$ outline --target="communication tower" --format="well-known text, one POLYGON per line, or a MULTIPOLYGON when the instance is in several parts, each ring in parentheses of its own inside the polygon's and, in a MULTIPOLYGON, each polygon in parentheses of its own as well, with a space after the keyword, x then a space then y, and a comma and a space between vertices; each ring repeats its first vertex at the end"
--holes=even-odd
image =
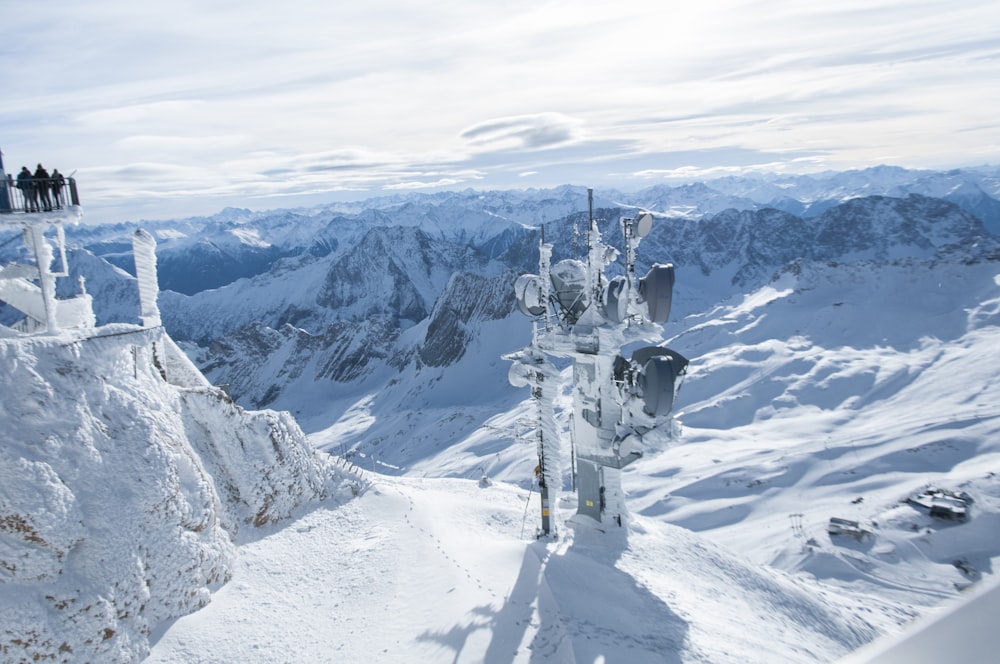
POLYGON ((515 387, 529 387, 537 409, 538 475, 542 517, 540 535, 555 535, 551 517, 550 492, 560 488, 563 476, 561 436, 555 421, 553 402, 561 390, 558 359, 572 362, 572 413, 570 431, 572 475, 578 498, 577 513, 601 522, 606 516, 620 525, 625 512, 619 471, 643 456, 643 436, 670 419, 678 379, 685 373, 688 361, 677 352, 654 344, 662 340, 662 324, 669 318, 675 274, 673 264, 654 264, 643 278, 635 277, 636 249, 652 229, 653 215, 647 212, 620 219, 624 241, 624 254, 604 243, 593 213, 593 191, 588 189, 589 220, 586 257, 562 260, 551 266, 552 244, 546 244, 543 225, 539 247, 539 273, 519 276, 514 285, 518 309, 533 320, 531 345, 503 357, 512 362, 508 378, 515 387), (622 257, 624 273, 609 278, 605 271, 622 257))

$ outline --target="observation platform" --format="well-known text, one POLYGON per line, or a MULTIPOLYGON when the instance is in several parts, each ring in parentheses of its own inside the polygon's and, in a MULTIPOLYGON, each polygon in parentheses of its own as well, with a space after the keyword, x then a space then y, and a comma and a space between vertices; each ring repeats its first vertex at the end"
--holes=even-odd
POLYGON ((74 178, 27 178, 17 182, 11 175, 3 175, 0 180, 0 227, 22 229, 24 242, 35 262, 0 264, 0 300, 24 314, 25 318, 11 328, 3 327, 1 337, 13 333, 32 333, 42 330, 52 334, 64 328, 80 327, 92 328, 95 324, 91 297, 87 294, 81 276, 76 296, 56 298, 56 280, 70 276, 66 248, 64 224, 77 224, 83 215, 74 178))
POLYGON ((6 174, 0 182, 0 225, 34 225, 40 223, 57 223, 68 221, 75 223, 83 216, 75 178, 32 178, 28 183, 18 183, 11 174, 6 174))

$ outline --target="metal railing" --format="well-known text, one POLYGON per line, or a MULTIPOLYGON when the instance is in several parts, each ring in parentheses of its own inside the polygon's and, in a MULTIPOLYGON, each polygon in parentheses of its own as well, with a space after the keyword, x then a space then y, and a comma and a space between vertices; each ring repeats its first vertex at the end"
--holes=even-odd
POLYGON ((75 179, 71 177, 16 179, 10 174, 0 180, 0 214, 17 213, 47 212, 80 205, 75 179))

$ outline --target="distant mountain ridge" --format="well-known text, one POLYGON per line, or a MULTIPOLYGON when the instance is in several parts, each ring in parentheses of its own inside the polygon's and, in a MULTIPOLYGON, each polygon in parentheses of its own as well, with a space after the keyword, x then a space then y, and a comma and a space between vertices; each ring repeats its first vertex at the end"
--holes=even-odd
MULTIPOLYGON (((444 367, 461 358, 483 324, 493 320, 508 327, 511 339, 527 340, 528 324, 513 312, 512 283, 517 274, 534 269, 537 259, 538 230, 522 226, 513 231, 506 227, 498 232, 514 234, 504 250, 491 260, 478 248, 439 239, 413 227, 371 230, 354 248, 341 245, 341 253, 313 260, 296 269, 283 266, 272 279, 266 274, 187 298, 164 294, 164 322, 178 339, 196 341, 202 350, 192 350, 213 381, 229 383, 235 396, 253 406, 293 407, 281 394, 297 392, 280 378, 289 367, 296 367, 295 382, 339 382, 338 394, 391 377, 407 365, 444 367), (268 358, 284 358, 276 376, 272 363, 249 351, 263 344, 275 344, 268 358), (488 309, 469 298, 489 300, 488 309)), ((674 262, 682 276, 693 270, 702 277, 722 278, 735 291, 745 292, 767 283, 776 272, 796 262, 830 262, 920 260, 995 260, 1000 254, 997 239, 974 217, 945 200, 910 194, 904 199, 879 196, 851 199, 810 220, 774 209, 727 211, 698 218, 660 218, 643 244, 638 268, 642 273, 653 262, 674 262)), ((618 217, 632 213, 622 208, 599 208, 609 242, 621 246, 618 217)), ((582 217, 577 213, 546 225, 548 237, 571 238, 582 217)), ((714 292, 687 304, 679 300, 678 315, 709 305, 714 292)), ((569 251, 563 242, 554 259, 569 251)))
MULTIPOLYGON (((519 229, 550 223, 586 209, 586 188, 569 185, 548 190, 464 191, 385 196, 352 203, 337 203, 306 209, 258 211, 229 207, 210 217, 138 223, 157 237, 161 288, 189 295, 261 274, 285 258, 306 254, 324 256, 353 246, 369 229, 379 226, 407 226, 421 229, 431 237, 473 246, 495 258, 515 239, 519 229)), ((876 195, 903 198, 912 193, 947 200, 980 219, 989 232, 1000 235, 1000 167, 985 167, 940 171, 912 170, 881 165, 863 170, 805 175, 745 174, 674 186, 663 183, 630 193, 612 190, 595 190, 595 206, 604 208, 645 209, 668 217, 701 218, 729 210, 777 209, 805 218, 815 217, 849 199, 876 195)), ((130 250, 121 240, 136 223, 69 228, 69 239, 131 273, 130 250)))
MULTIPOLYGON (((173 337, 183 343, 215 382, 229 384, 234 396, 250 406, 292 406, 281 398, 293 381, 337 384, 334 394, 343 394, 390 377, 407 365, 444 367, 462 357, 484 323, 508 320, 511 339, 525 339, 525 324, 514 317, 510 284, 518 273, 536 270, 540 226, 544 224, 547 241, 556 241, 555 260, 582 253, 580 230, 587 222, 587 189, 568 186, 547 190, 487 192, 467 191, 395 196, 310 209, 261 212, 229 208, 210 218, 151 223, 147 228, 158 237, 162 320, 173 337), (470 297, 490 298, 490 306, 468 301, 470 297)), ((983 168, 942 173, 881 167, 860 171, 809 176, 734 176, 678 187, 660 185, 631 194, 613 191, 595 191, 595 214, 609 243, 622 246, 619 218, 647 208, 658 218, 651 235, 643 240, 638 267, 642 272, 653 262, 673 262, 682 275, 692 270, 743 291, 765 284, 779 269, 799 261, 844 262, 863 260, 885 262, 904 258, 990 260, 997 256, 997 237, 975 209, 988 219, 999 202, 989 194, 1000 190, 1000 170, 983 168)), ((87 288, 110 295, 99 300, 98 323, 122 321, 123 307, 116 305, 134 286, 128 276, 85 257, 92 252, 127 270, 121 239, 125 226, 69 228, 69 239, 81 243, 70 270, 87 278, 87 288)), ((682 278, 677 314, 709 304, 714 292, 688 300, 682 278)))

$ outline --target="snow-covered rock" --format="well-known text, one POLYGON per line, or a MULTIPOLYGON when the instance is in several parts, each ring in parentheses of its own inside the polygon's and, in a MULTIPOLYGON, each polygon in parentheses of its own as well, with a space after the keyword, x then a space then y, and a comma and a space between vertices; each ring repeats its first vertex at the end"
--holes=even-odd
POLYGON ((349 478, 324 453, 314 451, 288 413, 246 411, 232 403, 221 390, 210 385, 161 328, 147 329, 118 325, 76 334, 0 339, 0 421, 5 423, 0 439, 0 659, 7 661, 136 661, 148 653, 150 632, 159 624, 205 606, 211 590, 230 579, 235 541, 242 531, 289 517, 300 505, 336 495, 350 496, 349 478))

